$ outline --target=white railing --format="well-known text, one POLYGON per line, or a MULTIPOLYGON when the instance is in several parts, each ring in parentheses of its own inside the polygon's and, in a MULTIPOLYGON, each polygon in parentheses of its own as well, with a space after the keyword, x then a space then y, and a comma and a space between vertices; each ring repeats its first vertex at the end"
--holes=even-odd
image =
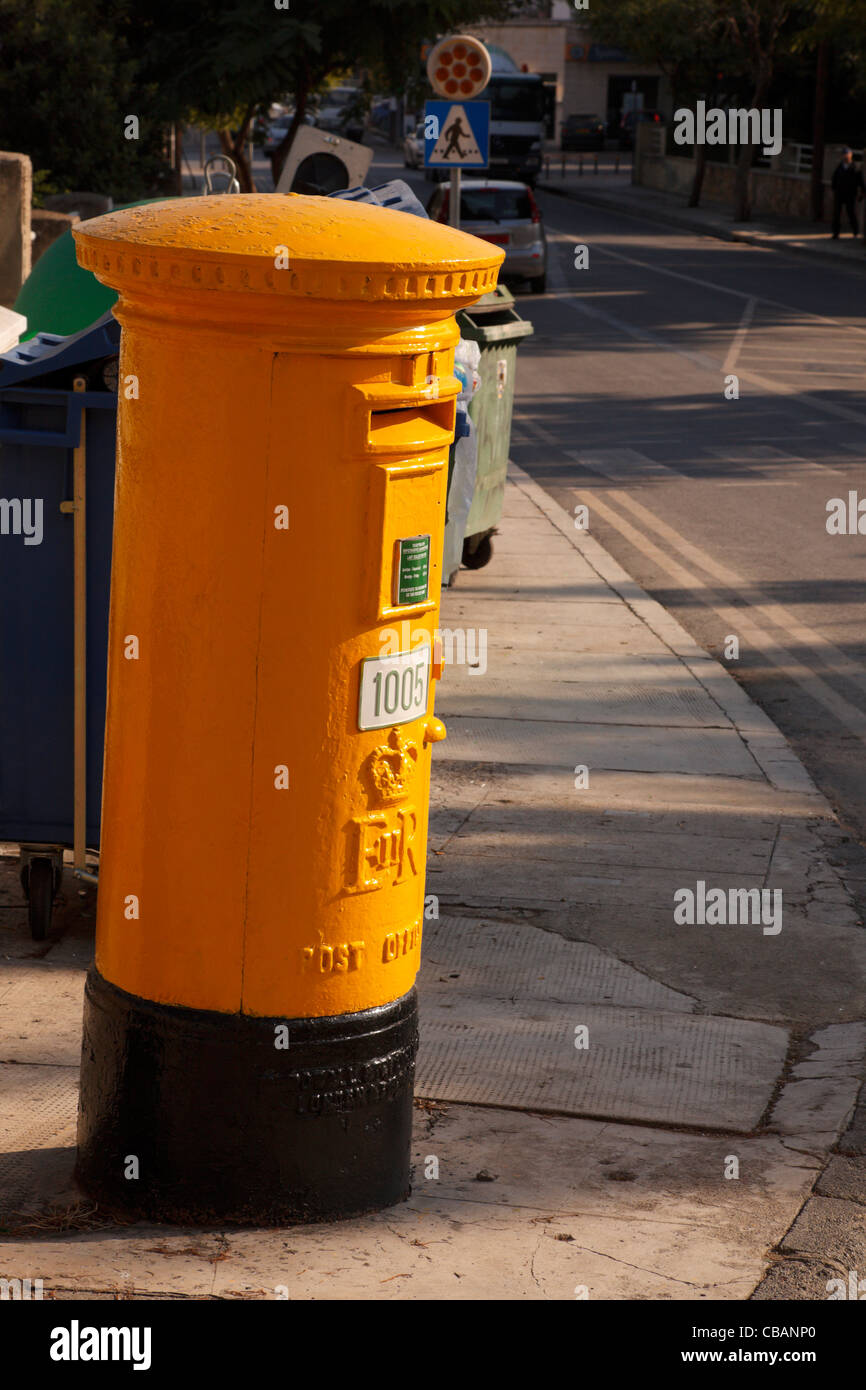
POLYGON ((630 151, 623 153, 617 150, 606 152, 566 152, 550 150, 543 157, 542 173, 545 178, 557 174, 562 178, 572 174, 580 176, 587 174, 630 172, 632 164, 632 156, 630 151))
POLYGON ((782 152, 779 168, 780 172, 798 175, 806 175, 811 173, 813 161, 813 148, 812 144, 793 143, 784 145, 782 152))
MULTIPOLYGON (((811 174, 813 166, 814 147, 810 144, 792 142, 784 145, 778 166, 778 172, 795 175, 806 176, 811 174)), ((825 162, 825 176, 829 176, 841 153, 842 146, 832 144, 827 146, 827 150, 830 155, 829 164, 825 162), (834 158, 833 151, 837 152, 834 158)), ((866 156, 866 151, 853 149, 855 161, 863 168, 863 161, 866 156)))

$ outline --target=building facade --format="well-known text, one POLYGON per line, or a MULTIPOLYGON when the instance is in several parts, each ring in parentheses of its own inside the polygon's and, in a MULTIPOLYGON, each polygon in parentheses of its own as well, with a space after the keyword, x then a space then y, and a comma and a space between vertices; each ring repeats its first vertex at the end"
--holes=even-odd
POLYGON ((555 0, 551 3, 528 7, 523 17, 496 24, 479 24, 466 31, 504 49, 521 69, 542 75, 550 91, 548 137, 558 143, 562 123, 570 114, 596 114, 614 128, 624 111, 636 106, 659 110, 669 116, 670 98, 667 81, 658 66, 634 62, 625 50, 595 42, 579 11, 565 0, 555 0))

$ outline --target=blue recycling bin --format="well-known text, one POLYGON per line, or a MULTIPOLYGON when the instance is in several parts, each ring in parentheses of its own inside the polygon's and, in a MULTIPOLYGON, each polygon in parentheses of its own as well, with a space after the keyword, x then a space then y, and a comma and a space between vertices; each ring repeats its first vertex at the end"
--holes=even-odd
POLYGON ((99 846, 105 706, 108 617, 113 515, 119 326, 109 313, 88 328, 67 338, 41 333, 0 357, 0 810, 0 839, 21 844, 22 881, 29 900, 31 932, 37 940, 45 936, 62 870, 64 848, 74 846, 83 870, 85 848, 99 846), (76 654, 85 673, 83 710, 86 752, 75 780, 76 694, 76 654), (76 449, 85 484, 82 520, 75 517, 74 498, 76 449), (85 819, 78 815, 79 845, 75 846, 75 802, 86 806, 85 819), (76 582, 75 547, 84 557, 76 582))

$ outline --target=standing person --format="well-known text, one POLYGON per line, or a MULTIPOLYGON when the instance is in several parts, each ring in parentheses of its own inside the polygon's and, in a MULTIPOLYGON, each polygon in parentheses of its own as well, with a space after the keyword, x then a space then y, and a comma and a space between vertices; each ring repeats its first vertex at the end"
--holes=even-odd
POLYGON ((842 208, 846 209, 853 236, 858 236, 857 201, 863 197, 866 188, 861 170, 853 163, 853 151, 847 147, 842 151, 842 159, 832 175, 832 189, 834 197, 834 207, 832 233, 834 240, 839 237, 841 228, 842 208))

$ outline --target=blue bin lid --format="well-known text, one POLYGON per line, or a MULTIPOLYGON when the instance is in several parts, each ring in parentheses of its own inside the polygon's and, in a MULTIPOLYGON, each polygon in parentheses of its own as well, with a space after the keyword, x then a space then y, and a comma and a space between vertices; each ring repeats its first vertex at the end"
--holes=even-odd
POLYGON ((0 356, 0 389, 34 385, 40 377, 114 355, 118 352, 120 340, 120 325, 109 310, 93 324, 73 335, 63 336, 47 333, 39 333, 0 356))

